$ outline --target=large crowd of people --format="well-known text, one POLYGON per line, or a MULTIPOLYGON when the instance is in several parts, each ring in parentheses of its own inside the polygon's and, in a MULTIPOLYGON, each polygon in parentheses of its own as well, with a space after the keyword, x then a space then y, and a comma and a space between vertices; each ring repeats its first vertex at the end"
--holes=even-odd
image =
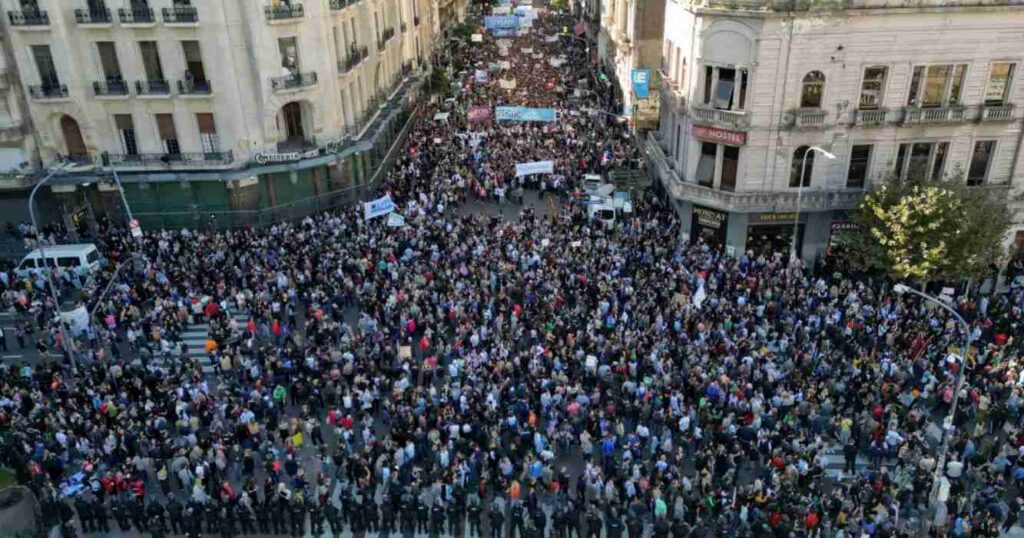
MULTIPOLYGON (((362 218, 361 207, 258 229, 149 231, 140 243, 112 228, 97 240, 111 264, 135 258, 101 300, 94 291, 95 320, 81 340, 75 372, 62 360, 36 366, 7 363, 0 371, 0 457, 37 493, 46 518, 85 533, 134 530, 154 534, 219 534, 501 536, 907 536, 927 518, 938 536, 994 536, 1018 523, 1024 474, 1021 343, 1024 293, 953 299, 954 308, 969 321, 975 346, 965 361, 959 358, 960 327, 948 313, 884 285, 810 271, 778 254, 726 253, 682 238, 677 217, 654 196, 634 196, 633 210, 612 227, 594 225, 571 195, 585 175, 630 166, 639 151, 594 68, 585 38, 571 37, 574 19, 542 9, 528 35, 472 42, 456 51, 454 95, 434 101, 416 122, 407 147, 383 185, 407 220, 401 228, 362 218), (559 120, 551 122, 468 121, 468 106, 557 107, 559 120), (966 375, 935 505, 930 502, 944 417, 962 368, 966 375), (208 322, 210 374, 180 340, 187 325, 208 322), (497 193, 509 193, 505 219, 465 210, 497 193), (529 181, 515 176, 515 163, 553 160, 555 172, 529 181), (524 190, 556 194, 559 202, 518 211, 524 190)), ((3 299, 24 321, 27 343, 64 353, 41 277, 4 273, 3 299)))

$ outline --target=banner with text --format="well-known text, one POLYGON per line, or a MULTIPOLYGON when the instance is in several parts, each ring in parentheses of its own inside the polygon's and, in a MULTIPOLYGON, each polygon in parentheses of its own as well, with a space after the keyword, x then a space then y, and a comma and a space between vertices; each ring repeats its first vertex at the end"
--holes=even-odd
POLYGON ((516 176, 518 177, 535 174, 553 173, 554 161, 536 161, 538 162, 522 163, 516 164, 516 176))
POLYGON ((527 121, 554 122, 556 118, 555 110, 551 108, 532 108, 512 106, 499 106, 495 108, 495 118, 499 121, 527 121))
POLYGON ((364 205, 364 218, 368 220, 391 213, 395 210, 395 205, 389 194, 382 197, 363 204, 364 205))
POLYGON ((470 123, 474 123, 485 122, 489 120, 491 116, 491 109, 487 106, 470 106, 467 110, 467 121, 470 123))
POLYGON ((517 86, 516 79, 500 79, 499 84, 500 88, 510 90, 516 89, 517 86))
MULTIPOLYGON (((499 28, 492 30, 493 37, 516 37, 518 34, 517 29, 513 28, 499 28)), ((507 49, 505 49, 506 53, 507 55, 507 49)))
POLYGON ((514 15, 501 15, 499 16, 488 16, 484 18, 485 26, 488 30, 507 29, 514 29, 519 27, 520 23, 519 17, 514 15))

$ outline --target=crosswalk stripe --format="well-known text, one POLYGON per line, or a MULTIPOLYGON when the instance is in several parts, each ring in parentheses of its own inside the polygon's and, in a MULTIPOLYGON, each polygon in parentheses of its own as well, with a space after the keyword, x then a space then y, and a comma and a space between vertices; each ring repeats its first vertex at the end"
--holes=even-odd
MULTIPOLYGON (((202 369, 205 374, 213 374, 217 370, 205 348, 205 343, 210 334, 210 328, 208 323, 204 322, 189 325, 180 335, 179 340, 188 346, 188 358, 193 361, 198 359, 202 365, 202 369)), ((242 328, 249 322, 250 316, 236 312, 229 308, 227 312, 242 328)), ((150 367, 164 371, 168 370, 165 359, 158 356, 152 358, 149 362, 150 367)))

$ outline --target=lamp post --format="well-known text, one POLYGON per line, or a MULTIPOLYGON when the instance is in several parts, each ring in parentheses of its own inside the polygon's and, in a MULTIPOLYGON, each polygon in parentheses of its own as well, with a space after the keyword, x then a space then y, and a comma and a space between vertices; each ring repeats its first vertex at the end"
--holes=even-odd
MULTIPOLYGON (((64 349, 68 354, 72 369, 76 370, 75 347, 66 321, 61 314, 60 301, 53 284, 52 275, 44 272, 47 283, 47 287, 56 311, 64 349)), ((35 196, 39 189, 57 174, 64 171, 70 167, 73 163, 66 163, 51 170, 48 175, 38 182, 30 193, 28 208, 33 227, 36 232, 38 238, 40 234, 35 212, 35 196)), ((39 253, 45 269, 49 268, 45 251, 44 241, 37 241, 39 253)), ((55 258, 53 265, 55 271, 57 266, 55 258)))
POLYGON ((802 159, 800 180, 798 186, 798 193, 796 210, 794 219, 793 232, 790 256, 791 262, 795 262, 798 257, 798 245, 799 219, 801 210, 802 196, 802 191, 806 172, 807 158, 812 152, 818 152, 826 158, 830 160, 835 160, 835 155, 824 149, 817 146, 809 146, 805 152, 802 159))
POLYGON ((971 330, 970 326, 957 311, 935 297, 902 284, 896 284, 892 289, 898 294, 910 293, 932 303, 949 312, 963 327, 965 333, 964 342, 961 352, 961 363, 957 373, 957 378, 953 398, 949 412, 943 422, 940 445, 934 473, 932 487, 930 491, 928 505, 930 513, 927 518, 923 518, 921 529, 921 536, 928 536, 937 506, 940 480, 943 474, 949 446, 949 433, 952 428, 961 392, 965 379, 966 363, 971 342, 971 330))

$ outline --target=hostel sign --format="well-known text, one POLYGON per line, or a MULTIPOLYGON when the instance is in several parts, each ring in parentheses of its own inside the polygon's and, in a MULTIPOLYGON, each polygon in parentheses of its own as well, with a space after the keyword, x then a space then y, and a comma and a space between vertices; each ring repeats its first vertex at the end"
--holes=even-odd
POLYGON ((706 126, 695 125, 693 128, 693 133, 696 138, 704 141, 739 146, 745 145, 747 133, 740 131, 734 131, 706 126))

